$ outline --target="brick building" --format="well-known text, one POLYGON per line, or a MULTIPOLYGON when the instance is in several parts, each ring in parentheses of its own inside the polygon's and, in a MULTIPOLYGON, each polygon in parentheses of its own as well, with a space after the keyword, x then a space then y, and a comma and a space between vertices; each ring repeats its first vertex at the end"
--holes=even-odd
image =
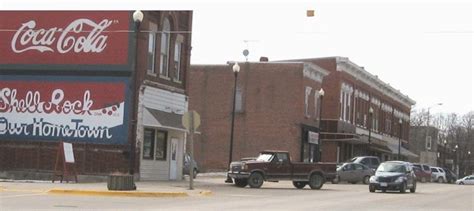
MULTIPOLYGON (((289 150, 294 160, 310 160, 310 149, 309 142, 317 142, 316 138, 309 141, 308 130, 315 134, 319 133, 319 100, 318 91, 320 90, 322 78, 326 75, 326 71, 316 65, 300 62, 245 62, 240 64, 240 70, 237 81, 236 98, 236 107, 233 152, 233 160, 239 159, 243 157, 255 157, 259 151, 266 149, 274 149, 289 150)), ((196 110, 201 116, 200 135, 195 139, 194 154, 199 164, 206 170, 227 169, 230 145, 230 137, 234 74, 231 65, 192 65, 190 73, 189 90, 189 102, 190 110, 196 110)))
POLYGON ((429 126, 431 127, 421 126, 410 126, 410 140, 409 145, 410 151, 420 156, 418 157, 409 159, 410 162, 420 163, 427 164, 433 166, 440 166, 443 164, 436 161, 440 158, 439 157, 442 150, 438 150, 438 146, 443 144, 438 138, 438 129, 435 127, 429 126))
MULTIPOLYGON (((265 149, 289 150, 295 160, 306 161, 317 160, 336 162, 341 162, 358 155, 377 155, 383 160, 397 159, 399 139, 402 144, 400 149, 403 159, 417 156, 406 149, 408 145, 410 107, 416 103, 408 97, 347 59, 342 57, 329 57, 275 62, 243 63, 238 77, 233 159, 255 156, 258 151, 265 149), (321 85, 325 92, 322 102, 321 128, 319 124, 321 99, 318 95, 321 85), (320 149, 322 154, 317 153, 320 149)), ((232 101, 233 76, 231 65, 192 65, 190 75, 193 79, 190 83, 190 108, 199 112, 202 118, 201 134, 195 144, 195 150, 198 161, 208 170, 225 169, 228 163, 232 101)))
POLYGON ((406 149, 408 145, 409 135, 410 107, 416 103, 407 96, 379 79, 345 57, 328 57, 326 58, 304 59, 298 61, 313 63, 329 71, 329 75, 324 78, 322 87, 326 92, 323 103, 322 132, 323 150, 322 160, 341 162, 358 155, 377 155, 383 160, 397 159, 399 141, 401 141, 401 156, 405 159, 417 156, 406 149))
POLYGON ((128 172, 131 166, 136 176, 143 180, 155 180, 180 179, 184 149, 185 131, 179 122, 183 113, 187 110, 186 77, 190 62, 192 11, 146 11, 139 29, 141 33, 135 33, 137 28, 130 11, 23 11, 2 11, 0 25, 3 29, 0 34, 0 176, 18 178, 18 172, 30 178, 51 178, 60 141, 72 143, 76 169, 79 175, 107 175, 114 172, 128 172))

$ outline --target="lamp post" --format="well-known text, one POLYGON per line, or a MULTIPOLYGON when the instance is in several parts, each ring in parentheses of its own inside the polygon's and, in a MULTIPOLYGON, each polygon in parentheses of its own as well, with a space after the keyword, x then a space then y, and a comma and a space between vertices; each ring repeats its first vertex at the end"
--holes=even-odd
POLYGON ((467 165, 467 169, 466 170, 468 175, 471 175, 470 169, 471 163, 470 158, 471 152, 469 149, 468 154, 467 165))
POLYGON ((470 164, 471 166, 470 162, 471 164, 470 159, 471 152, 469 149, 468 154, 467 165, 467 169, 466 170, 468 175, 471 175, 470 168, 470 164))
POLYGON ((443 166, 446 167, 446 163, 447 151, 447 141, 445 138, 443 141, 444 147, 443 166))
POLYGON ((399 158, 401 157, 400 153, 401 149, 401 145, 402 129, 402 119, 399 119, 399 137, 398 152, 398 160, 402 160, 399 158))
POLYGON ((134 176, 135 162, 135 158, 136 144, 135 140, 136 138, 137 122, 136 117, 137 119, 136 98, 136 93, 135 95, 136 89, 136 73, 138 70, 138 36, 139 30, 140 25, 143 20, 144 14, 140 10, 136 10, 133 14, 133 18, 135 25, 135 52, 134 71, 132 71, 131 79, 130 84, 131 82, 131 101, 130 110, 131 108, 130 116, 131 124, 132 128, 130 136, 130 143, 129 166, 129 174, 134 176))
POLYGON ((367 151, 367 155, 370 155, 371 138, 372 122, 372 116, 374 111, 372 107, 370 107, 369 110, 369 121, 368 128, 369 126, 368 142, 367 151))
POLYGON ((458 146, 456 143, 455 148, 455 170, 457 175, 459 175, 459 171, 458 156, 458 146))
MULTIPOLYGON (((230 172, 231 168, 230 165, 232 161, 233 143, 234 125, 235 111, 236 91, 238 74, 240 70, 240 67, 236 61, 235 63, 232 68, 232 69, 234 73, 234 83, 233 102, 232 110, 231 125, 230 143, 229 156, 229 163, 228 161, 229 170, 230 172)), ((227 175, 227 179, 224 181, 227 183, 233 183, 232 179, 230 178, 228 174, 227 175)))
POLYGON ((319 161, 322 161, 322 145, 321 136, 322 126, 321 124, 322 116, 323 98, 325 93, 322 87, 319 91, 320 102, 319 111, 319 129, 320 131, 318 136, 319 152, 319 161))

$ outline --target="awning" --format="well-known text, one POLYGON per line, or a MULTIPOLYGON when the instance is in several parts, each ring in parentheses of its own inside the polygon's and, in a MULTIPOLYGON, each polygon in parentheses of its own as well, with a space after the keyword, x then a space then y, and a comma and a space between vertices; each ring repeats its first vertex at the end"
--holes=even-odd
POLYGON ((186 132, 187 130, 183 127, 182 122, 182 115, 173 113, 170 113, 158 110, 145 107, 143 115, 143 125, 146 126, 155 127, 174 130, 186 132))
POLYGON ((381 145, 371 144, 370 147, 371 150, 387 153, 392 153, 391 149, 387 146, 385 145, 381 145))
POLYGON ((350 133, 335 133, 325 132, 321 132, 321 140, 325 142, 343 142, 351 144, 366 144, 361 140, 360 140, 358 136, 354 134, 350 133))
MULTIPOLYGON (((400 146, 400 154, 403 156, 408 157, 412 157, 416 158, 419 157, 419 156, 413 153, 407 149, 402 146, 400 146)), ((388 142, 387 141, 387 146, 389 147, 392 152, 392 154, 397 155, 398 153, 398 143, 388 142)))

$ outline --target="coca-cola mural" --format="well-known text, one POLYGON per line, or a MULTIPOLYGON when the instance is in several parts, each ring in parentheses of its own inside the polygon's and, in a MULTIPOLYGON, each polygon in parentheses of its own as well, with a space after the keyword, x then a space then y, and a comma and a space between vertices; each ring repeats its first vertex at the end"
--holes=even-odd
POLYGON ((81 70, 130 70, 132 54, 133 26, 131 19, 131 13, 126 11, 66 11, 29 11, 25 12, 19 11, 2 11, 0 15, 0 57, 1 69, 43 69, 66 70, 70 69, 81 70), (115 68, 103 68, 112 64, 115 68), (40 66, 38 64, 47 66, 40 66))
POLYGON ((127 112, 128 103, 126 99, 128 87, 128 79, 112 77, 95 78, 85 77, 51 77, 3 76, 0 80, 0 140, 61 140, 73 142, 89 142, 101 144, 127 144, 127 112))

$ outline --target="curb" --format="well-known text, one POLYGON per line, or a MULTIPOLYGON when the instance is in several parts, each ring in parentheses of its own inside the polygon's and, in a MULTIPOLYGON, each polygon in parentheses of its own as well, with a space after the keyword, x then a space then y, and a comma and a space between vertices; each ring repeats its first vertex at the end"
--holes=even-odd
POLYGON ((213 192, 208 190, 203 190, 205 191, 200 191, 199 194, 203 196, 209 196, 213 195, 213 192))
POLYGON ((47 191, 47 193, 52 194, 71 194, 76 195, 97 196, 118 196, 139 197, 185 197, 189 196, 187 193, 183 192, 148 192, 126 191, 107 191, 85 190, 78 190, 58 189, 52 189, 47 191))

